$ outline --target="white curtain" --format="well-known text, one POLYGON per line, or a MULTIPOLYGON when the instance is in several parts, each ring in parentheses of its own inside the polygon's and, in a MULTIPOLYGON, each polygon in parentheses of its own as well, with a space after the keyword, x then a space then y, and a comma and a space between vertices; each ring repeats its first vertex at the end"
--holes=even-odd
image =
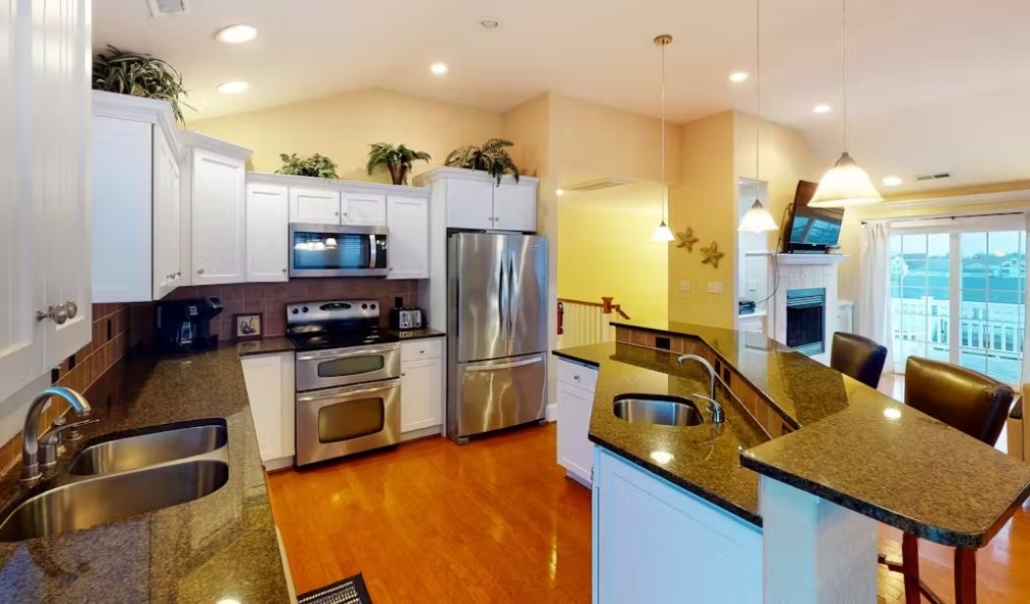
MULTIPOLYGON (((1030 292, 1024 292, 1024 329, 1023 356, 1021 374, 1021 392, 1017 392, 1017 397, 1030 390, 1030 296, 1030 292)), ((1030 422, 1028 422, 1027 406, 1030 401, 1022 400, 1024 413, 1022 422, 1023 434, 1016 437, 1021 436, 1022 446, 1013 442, 1013 436, 1009 434, 1009 452, 1025 460, 1030 452, 1030 422)), ((1030 241, 1030 213, 1026 213, 1024 217, 1026 237, 1026 245, 1024 262, 1030 264, 1030 241)), ((1030 291, 1030 266, 1024 268, 1026 288, 1030 291)), ((1010 422, 1010 430, 1014 427, 1010 422)))
POLYGON ((885 222, 871 222, 863 225, 860 249, 860 292, 857 305, 856 330, 859 334, 872 339, 888 348, 888 356, 883 368, 886 373, 893 369, 892 349, 892 333, 890 303, 890 225, 885 222))

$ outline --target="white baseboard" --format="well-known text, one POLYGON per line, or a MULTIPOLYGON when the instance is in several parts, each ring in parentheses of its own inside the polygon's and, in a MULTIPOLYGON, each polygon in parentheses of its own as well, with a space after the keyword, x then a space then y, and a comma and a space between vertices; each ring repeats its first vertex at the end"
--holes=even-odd
POLYGON ((437 425, 402 433, 401 438, 402 442, 433 436, 439 436, 443 435, 443 429, 442 425, 437 425))
POLYGON ((557 403, 551 403, 546 406, 545 419, 549 422, 555 422, 557 419, 557 403))
POLYGON ((262 462, 266 472, 272 472, 292 468, 294 467, 294 456, 290 456, 266 461, 262 462))

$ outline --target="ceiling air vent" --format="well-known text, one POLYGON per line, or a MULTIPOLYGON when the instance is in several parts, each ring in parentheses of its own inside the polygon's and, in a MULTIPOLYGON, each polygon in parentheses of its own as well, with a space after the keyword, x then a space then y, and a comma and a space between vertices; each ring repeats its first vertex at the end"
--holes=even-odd
POLYGON ((942 173, 923 175, 918 175, 916 178, 917 181, 931 181, 950 178, 951 174, 947 172, 942 172, 942 173))
POLYGON ((188 11, 189 4, 188 0, 147 0, 150 9, 153 16, 157 17, 169 15, 182 14, 188 11))
POLYGON ((561 187, 563 191, 571 191, 584 192, 601 190, 631 184, 632 180, 617 178, 603 178, 600 179, 585 181, 566 186, 561 187))

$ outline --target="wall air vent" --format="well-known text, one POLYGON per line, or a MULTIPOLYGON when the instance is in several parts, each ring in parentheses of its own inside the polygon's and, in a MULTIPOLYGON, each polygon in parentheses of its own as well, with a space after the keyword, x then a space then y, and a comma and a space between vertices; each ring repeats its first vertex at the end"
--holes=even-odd
POLYGON ((618 178, 604 178, 585 181, 561 187, 564 192, 573 191, 582 192, 595 191, 631 184, 633 180, 618 178))
POLYGON ((923 175, 918 175, 916 178, 917 181, 931 181, 950 178, 951 174, 947 172, 942 172, 942 173, 923 175))
POLYGON ((151 13, 155 17, 160 17, 170 15, 182 14, 186 13, 189 7, 189 0, 147 0, 151 13))

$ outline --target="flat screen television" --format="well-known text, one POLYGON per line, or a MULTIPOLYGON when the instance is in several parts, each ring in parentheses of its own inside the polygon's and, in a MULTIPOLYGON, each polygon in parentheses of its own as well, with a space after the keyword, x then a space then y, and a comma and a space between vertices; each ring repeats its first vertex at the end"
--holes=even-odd
POLYGON ((818 183, 799 181, 790 218, 785 226, 784 251, 789 253, 798 252, 826 252, 839 246, 839 240, 844 214, 844 208, 813 208, 808 205, 817 190, 818 183))

